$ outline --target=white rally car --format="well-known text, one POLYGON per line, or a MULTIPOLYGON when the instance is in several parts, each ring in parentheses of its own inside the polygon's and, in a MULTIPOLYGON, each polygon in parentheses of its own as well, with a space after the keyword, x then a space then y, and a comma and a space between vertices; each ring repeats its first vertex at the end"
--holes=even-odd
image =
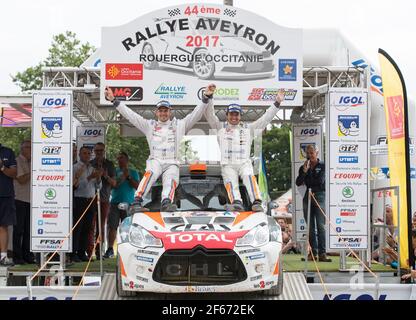
MULTIPOLYGON (((198 293, 262 291, 265 295, 278 295, 282 292, 283 282, 281 254, 282 242, 281 229, 273 218, 262 212, 236 212, 224 209, 227 197, 218 168, 213 172, 205 167, 198 166, 187 173, 182 173, 176 196, 178 208, 175 212, 159 212, 161 186, 153 186, 151 193, 151 201, 145 205, 150 211, 133 213, 124 220, 118 229, 117 238, 118 245, 116 286, 118 295, 123 297, 136 295, 137 292, 172 293, 198 293)), ((240 187, 245 208, 249 207, 247 191, 240 187)))

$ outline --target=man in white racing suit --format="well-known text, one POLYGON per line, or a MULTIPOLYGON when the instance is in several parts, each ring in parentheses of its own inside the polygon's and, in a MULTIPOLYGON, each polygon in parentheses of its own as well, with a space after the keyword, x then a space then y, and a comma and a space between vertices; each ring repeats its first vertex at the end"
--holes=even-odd
MULTIPOLYGON (((203 115, 207 106, 213 102, 207 97, 203 97, 203 102, 199 105, 188 115, 183 119, 171 118, 172 114, 170 102, 166 101, 160 101, 156 106, 156 116, 157 120, 149 120, 145 119, 127 107, 125 102, 116 100, 111 89, 107 87, 105 93, 106 99, 112 101, 118 112, 145 135, 150 148, 150 155, 146 163, 146 170, 135 194, 136 203, 139 203, 142 207, 143 199, 160 176, 162 176, 162 196, 161 211, 172 211, 176 210, 176 206, 174 202, 175 191, 179 181, 179 163, 178 152, 181 141, 183 137, 203 115)), ((208 86, 205 90, 209 93, 214 91, 215 87, 208 86)))
POLYGON ((240 176, 249 195, 253 211, 263 211, 259 189, 250 158, 251 145, 256 133, 261 133, 272 120, 278 111, 280 104, 284 99, 284 91, 280 89, 273 105, 268 108, 264 115, 257 120, 248 124, 241 122, 242 107, 236 104, 232 104, 227 107, 226 114, 226 122, 220 122, 215 113, 213 104, 210 104, 206 110, 205 116, 211 128, 215 129, 220 146, 221 158, 221 167, 222 175, 227 194, 233 210, 240 211, 244 210, 239 187, 239 178, 240 176))

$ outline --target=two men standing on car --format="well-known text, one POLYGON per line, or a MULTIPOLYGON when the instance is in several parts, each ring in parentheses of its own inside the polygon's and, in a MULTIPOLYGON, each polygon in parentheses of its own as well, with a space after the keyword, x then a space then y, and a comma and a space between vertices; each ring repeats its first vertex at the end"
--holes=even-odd
POLYGON ((216 86, 211 85, 206 88, 206 96, 203 97, 201 104, 194 108, 194 110, 183 119, 172 118, 172 109, 169 101, 160 101, 156 106, 156 120, 149 120, 145 119, 126 106, 125 102, 120 101, 115 99, 112 90, 107 87, 105 93, 106 99, 112 102, 118 112, 145 135, 149 145, 150 153, 149 157, 146 163, 146 170, 136 192, 135 198, 137 203, 142 207, 143 199, 160 176, 162 176, 162 194, 161 211, 176 211, 176 206, 174 202, 175 191, 179 182, 179 160, 178 153, 181 141, 184 136, 201 118, 208 105, 211 104, 211 98, 216 86))

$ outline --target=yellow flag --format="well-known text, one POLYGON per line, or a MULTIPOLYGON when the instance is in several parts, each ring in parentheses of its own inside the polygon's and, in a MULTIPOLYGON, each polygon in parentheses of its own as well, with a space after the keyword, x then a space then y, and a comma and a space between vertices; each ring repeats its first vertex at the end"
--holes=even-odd
POLYGON ((411 201, 410 170, 409 141, 407 109, 407 101, 405 83, 398 67, 391 57, 384 50, 379 49, 379 57, 381 70, 384 98, 384 106, 386 117, 386 123, 388 143, 388 159, 390 174, 390 180, 391 186, 399 186, 399 192, 400 210, 398 213, 397 202, 397 197, 392 194, 392 202, 394 217, 394 224, 397 225, 398 219, 400 222, 399 228, 400 244, 400 268, 409 268, 409 256, 413 261, 413 255, 409 255, 411 241, 409 241, 409 222, 411 218, 411 201))

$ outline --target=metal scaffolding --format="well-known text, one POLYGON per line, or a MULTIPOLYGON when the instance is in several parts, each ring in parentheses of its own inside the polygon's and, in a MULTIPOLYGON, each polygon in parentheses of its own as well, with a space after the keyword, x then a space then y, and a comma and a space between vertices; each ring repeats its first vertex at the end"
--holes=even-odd
MULTIPOLYGON (((110 106, 99 105, 100 68, 47 67, 42 69, 43 73, 43 90, 59 90, 66 89, 74 91, 74 116, 82 123, 117 123, 128 124, 110 106)), ((274 119, 275 123, 295 121, 316 121, 325 117, 325 96, 330 88, 339 87, 365 87, 367 82, 364 69, 353 67, 335 67, 304 67, 303 72, 303 97, 304 105, 296 107, 282 107, 278 116, 274 119)), ((264 106, 250 106, 245 109, 243 121, 254 121, 265 112, 264 106)), ((146 118, 153 118, 154 106, 146 105, 142 106, 131 106, 136 112, 146 118)), ((194 106, 175 106, 174 111, 175 118, 183 118, 192 110, 194 106)), ((225 118, 224 107, 220 107, 215 111, 221 120, 225 118)))

